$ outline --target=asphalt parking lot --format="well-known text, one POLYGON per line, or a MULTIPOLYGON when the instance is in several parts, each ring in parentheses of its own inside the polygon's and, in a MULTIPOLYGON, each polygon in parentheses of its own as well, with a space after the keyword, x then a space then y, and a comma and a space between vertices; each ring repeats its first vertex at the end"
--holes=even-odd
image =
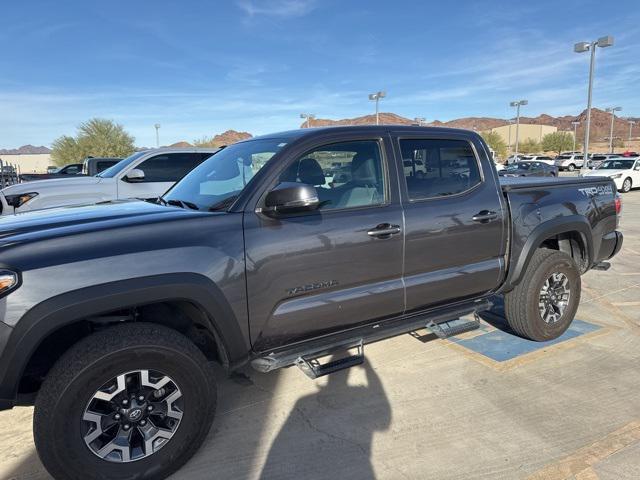
MULTIPOLYGON (((481 329, 450 341, 434 340, 423 331, 367 346, 365 366, 312 382, 294 367, 267 375, 248 371, 221 382, 217 417, 205 446, 172 478, 179 479, 534 479, 611 480, 640 478, 640 264, 640 190, 625 195, 621 226, 626 243, 608 271, 591 271, 583 277, 583 296, 573 328, 559 340, 544 345, 519 339, 486 322, 481 329)), ((31 430, 32 408, 20 408, 0 413, 0 479, 49 479, 36 455, 31 430)))

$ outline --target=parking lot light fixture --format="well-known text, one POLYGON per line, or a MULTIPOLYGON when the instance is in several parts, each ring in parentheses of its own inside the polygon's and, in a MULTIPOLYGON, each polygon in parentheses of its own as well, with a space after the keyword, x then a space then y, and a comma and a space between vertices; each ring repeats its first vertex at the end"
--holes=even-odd
POLYGON ((628 141, 630 144, 632 137, 632 132, 633 126, 634 126, 636 122, 631 120, 628 120, 629 128, 629 134, 628 141))
POLYGON ((581 123, 578 121, 573 121, 572 124, 574 128, 573 148, 572 153, 572 154, 575 153, 576 149, 576 144, 577 130, 577 126, 581 123))
POLYGON ((316 118, 314 114, 305 113, 301 113, 299 118, 306 119, 306 128, 310 128, 311 126, 311 121, 315 119, 316 118))
POLYGON ((584 151, 583 156, 584 160, 581 174, 584 173, 588 170, 588 156, 589 144, 590 126, 591 114, 592 92, 593 78, 595 59, 595 55, 596 47, 605 48, 613 45, 614 41, 612 36, 604 36, 593 42, 581 42, 574 44, 574 52, 578 53, 591 52, 590 61, 588 88, 587 115, 585 129, 584 151))
POLYGON ((159 147, 159 130, 161 126, 159 123, 157 123, 154 125, 156 132, 156 147, 159 147))
POLYGON ((374 101, 375 101, 376 121, 376 125, 379 125, 379 100, 386 97, 386 92, 384 91, 378 91, 378 92, 370 94, 369 95, 369 100, 374 101))
POLYGON ((510 102, 510 107, 516 107, 516 122, 515 145, 515 152, 514 154, 517 162, 518 151, 519 135, 519 129, 520 107, 523 106, 528 105, 528 101, 524 99, 510 102))
POLYGON ((617 111, 621 111, 622 107, 617 106, 619 107, 614 107, 606 108, 606 110, 604 111, 611 113, 611 119, 610 134, 609 138, 610 142, 609 149, 610 153, 613 153, 613 133, 615 117, 615 112, 617 111))

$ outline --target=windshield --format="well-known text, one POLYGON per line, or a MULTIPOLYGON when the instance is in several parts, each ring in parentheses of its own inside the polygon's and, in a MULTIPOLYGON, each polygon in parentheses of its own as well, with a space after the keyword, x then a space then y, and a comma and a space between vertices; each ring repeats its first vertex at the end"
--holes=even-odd
POLYGON ((607 169, 632 169, 635 160, 609 160, 602 163, 598 170, 607 169))
POLYGON ((281 139, 266 139, 252 140, 235 144, 225 148, 204 162, 188 174, 163 196, 163 200, 171 204, 180 204, 196 206, 200 210, 222 210, 230 206, 231 202, 237 197, 251 179, 286 143, 281 139))
POLYGON ((139 158, 148 152, 142 150, 141 152, 137 152, 124 159, 119 162, 96 175, 96 177, 105 178, 113 178, 128 166, 134 161, 139 158))

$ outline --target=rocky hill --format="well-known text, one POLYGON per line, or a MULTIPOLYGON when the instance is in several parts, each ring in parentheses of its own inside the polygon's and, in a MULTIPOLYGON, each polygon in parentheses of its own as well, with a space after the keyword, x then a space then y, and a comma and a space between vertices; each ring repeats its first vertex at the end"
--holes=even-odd
POLYGON ((15 149, 0 149, 0 155, 14 155, 37 154, 47 154, 52 153, 50 149, 44 146, 25 145, 15 149))
MULTIPOLYGON (((431 126, 439 126, 475 130, 480 132, 508 124, 508 120, 504 119, 488 117, 465 117, 445 122, 435 120, 424 125, 431 126)), ((584 137, 584 126, 586 122, 586 109, 577 116, 566 115, 568 116, 555 117, 545 114, 534 117, 521 116, 521 123, 538 124, 555 126, 560 130, 573 130, 572 121, 579 121, 578 138, 584 137)), ((609 136, 611 114, 593 107, 591 118, 591 137, 593 141, 602 141, 609 136)), ((368 115, 360 117, 339 120, 323 119, 316 119, 311 122, 313 127, 339 125, 367 125, 376 123, 375 115, 368 115)), ((638 124, 634 129, 634 137, 640 136, 640 118, 624 118, 616 117, 614 125, 614 135, 627 140, 629 129, 628 120, 635 120, 638 124)), ((414 120, 392 113, 383 112, 379 114, 381 124, 398 125, 408 125, 415 124, 414 120)), ((301 128, 306 127, 306 122, 301 124, 301 128)))

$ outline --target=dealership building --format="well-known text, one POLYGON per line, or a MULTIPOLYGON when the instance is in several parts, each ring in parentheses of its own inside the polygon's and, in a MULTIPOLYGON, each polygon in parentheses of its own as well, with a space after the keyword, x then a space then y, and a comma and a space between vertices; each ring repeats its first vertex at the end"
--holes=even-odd
MULTIPOLYGON (((538 142, 541 142, 543 137, 547 134, 557 132, 557 127, 548 125, 526 124, 519 124, 519 130, 518 135, 520 143, 530 140, 538 142)), ((515 144, 516 132, 516 126, 515 123, 491 129, 491 133, 497 133, 509 147, 514 146, 515 144)))

